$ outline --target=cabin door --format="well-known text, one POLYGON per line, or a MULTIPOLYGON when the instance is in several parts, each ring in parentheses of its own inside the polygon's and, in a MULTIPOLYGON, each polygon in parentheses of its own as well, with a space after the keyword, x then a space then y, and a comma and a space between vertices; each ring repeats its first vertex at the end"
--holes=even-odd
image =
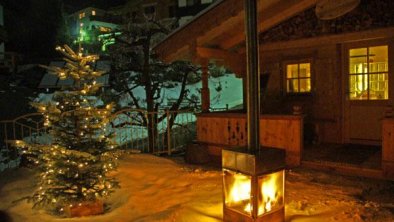
POLYGON ((381 133, 382 123, 381 121, 384 116, 385 106, 381 105, 370 104, 366 105, 360 104, 350 104, 349 115, 349 137, 347 142, 352 143, 367 144, 380 145, 381 143, 382 131, 381 133))
POLYGON ((387 107, 391 104, 392 96, 389 95, 389 79, 392 83, 392 79, 389 76, 389 48, 388 43, 381 42, 373 44, 355 44, 345 47, 345 73, 345 88, 347 91, 345 101, 345 142, 352 143, 381 145, 382 136, 382 119, 384 118, 387 107))

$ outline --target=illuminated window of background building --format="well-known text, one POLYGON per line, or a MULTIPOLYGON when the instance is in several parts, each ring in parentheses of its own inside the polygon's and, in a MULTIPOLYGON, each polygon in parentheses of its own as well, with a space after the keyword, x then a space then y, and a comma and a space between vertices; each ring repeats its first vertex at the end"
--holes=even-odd
POLYGON ((91 12, 94 17, 96 15, 96 11, 95 10, 91 10, 93 11, 91 12))
POLYGON ((382 46, 378 46, 349 49, 349 98, 352 100, 388 100, 388 48, 387 44, 382 46))
POLYGON ((286 67, 286 92, 289 93, 307 93, 311 92, 311 63, 307 62, 309 63, 299 63, 287 64, 286 67))
POLYGON ((79 14, 79 18, 81 19, 85 17, 85 12, 79 14))
POLYGON ((198 3, 197 2, 196 0, 186 0, 186 5, 188 6, 192 6, 198 3))
POLYGON ((99 28, 100 32, 110 32, 111 30, 111 28, 100 26, 99 28))

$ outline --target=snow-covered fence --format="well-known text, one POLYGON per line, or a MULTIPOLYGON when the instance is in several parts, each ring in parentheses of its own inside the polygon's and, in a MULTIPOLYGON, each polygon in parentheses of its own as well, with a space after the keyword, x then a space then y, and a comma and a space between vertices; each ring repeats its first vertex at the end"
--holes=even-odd
POLYGON ((151 134, 156 136, 152 139, 155 145, 154 148, 153 153, 158 154, 170 154, 182 150, 186 144, 190 143, 196 136, 195 124, 196 118, 193 111, 178 111, 162 110, 155 112, 147 112, 146 110, 130 109, 126 109, 115 113, 111 123, 111 130, 115 135, 115 142, 121 147, 141 152, 148 152, 148 130, 152 130, 154 129, 149 129, 147 120, 155 121, 157 132, 151 134))
POLYGON ((44 119, 42 113, 30 113, 32 114, 27 114, 19 117, 13 120, 0 121, 0 134, 3 139, 1 142, 3 147, 7 149, 9 148, 9 142, 15 140, 26 140, 33 143, 43 143, 49 141, 43 141, 45 136, 47 133, 47 127, 43 125, 44 119))
MULTIPOLYGON (((148 152, 148 130, 153 130, 148 127, 147 119, 152 119, 156 121, 157 131, 153 140, 155 144, 153 154, 170 154, 182 150, 184 146, 196 138, 196 118, 193 111, 178 111, 162 110, 155 112, 147 112, 146 110, 128 109, 118 111, 112 116, 111 123, 106 130, 114 135, 114 139, 120 148, 131 149, 140 152, 148 152)), ((43 144, 49 144, 53 141, 48 133, 48 129, 44 125, 44 118, 42 114, 38 113, 32 113, 17 118, 13 120, 0 121, 0 151, 4 150, 3 154, 7 153, 11 150, 9 142, 16 140, 24 140, 27 142, 43 144)), ((1 159, 9 158, 3 155, 1 159)))
POLYGON ((8 168, 13 168, 18 166, 20 162, 20 158, 16 150, 10 148, 10 142, 16 140, 24 140, 28 142, 35 143, 51 143, 47 133, 47 128, 43 125, 44 119, 43 114, 37 113, 32 113, 25 115, 21 116, 13 120, 0 121, 0 135, 2 139, 0 142, 0 172, 8 168))

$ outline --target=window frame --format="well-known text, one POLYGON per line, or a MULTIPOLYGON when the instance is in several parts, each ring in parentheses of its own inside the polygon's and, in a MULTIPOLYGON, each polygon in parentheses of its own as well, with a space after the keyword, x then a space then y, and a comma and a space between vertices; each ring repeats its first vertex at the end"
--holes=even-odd
MULTIPOLYGON (((390 75, 392 71, 392 66, 394 65, 390 61, 391 56, 392 52, 391 51, 392 41, 386 40, 375 40, 373 41, 366 41, 354 43, 350 43, 345 46, 344 55, 345 85, 346 92, 345 99, 352 103, 368 104, 369 103, 383 103, 391 101, 391 91, 390 75), (370 87, 368 86, 368 98, 366 99, 350 99, 350 76, 357 74, 350 73, 350 50, 353 49, 377 47, 380 46, 387 46, 387 62, 388 60, 387 68, 387 72, 382 72, 380 74, 387 73, 387 78, 388 83, 387 88, 388 92, 388 99, 370 99, 370 87)), ((371 72, 368 69, 368 85, 370 85, 370 75, 378 74, 380 73, 371 72)))
POLYGON ((80 12, 79 15, 79 19, 82 19, 86 17, 86 13, 84 12, 80 12))
POLYGON ((198 4, 199 1, 197 0, 186 0, 186 7, 191 7, 198 4))
MULTIPOLYGON (((314 87, 314 81, 313 83, 314 75, 314 66, 313 59, 311 58, 304 58, 302 59, 297 59, 285 60, 282 62, 283 78, 283 91, 285 95, 292 96, 305 96, 312 95, 314 87), (310 69, 310 78, 309 76, 310 84, 310 91, 304 92, 294 92, 296 91, 289 92, 287 86, 289 78, 288 78, 287 77, 287 71, 288 65, 298 65, 298 68, 300 64, 306 64, 304 63, 309 63, 310 69)), ((291 79, 298 79, 298 80, 302 79, 306 79, 309 77, 301 77, 300 79, 299 75, 297 78, 290 78, 291 79)))

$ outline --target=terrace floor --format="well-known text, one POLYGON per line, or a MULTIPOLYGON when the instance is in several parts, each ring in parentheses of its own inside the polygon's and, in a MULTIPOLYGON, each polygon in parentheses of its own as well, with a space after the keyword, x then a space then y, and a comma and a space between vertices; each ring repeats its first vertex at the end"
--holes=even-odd
POLYGON ((342 171, 340 169, 344 169, 350 174, 355 173, 354 175, 373 177, 381 177, 381 171, 382 151, 381 146, 364 145, 354 144, 321 144, 317 145, 305 145, 304 147, 302 159, 302 165, 309 167, 320 169, 325 169, 336 171, 342 171), (348 172, 350 168, 352 172, 348 172))

